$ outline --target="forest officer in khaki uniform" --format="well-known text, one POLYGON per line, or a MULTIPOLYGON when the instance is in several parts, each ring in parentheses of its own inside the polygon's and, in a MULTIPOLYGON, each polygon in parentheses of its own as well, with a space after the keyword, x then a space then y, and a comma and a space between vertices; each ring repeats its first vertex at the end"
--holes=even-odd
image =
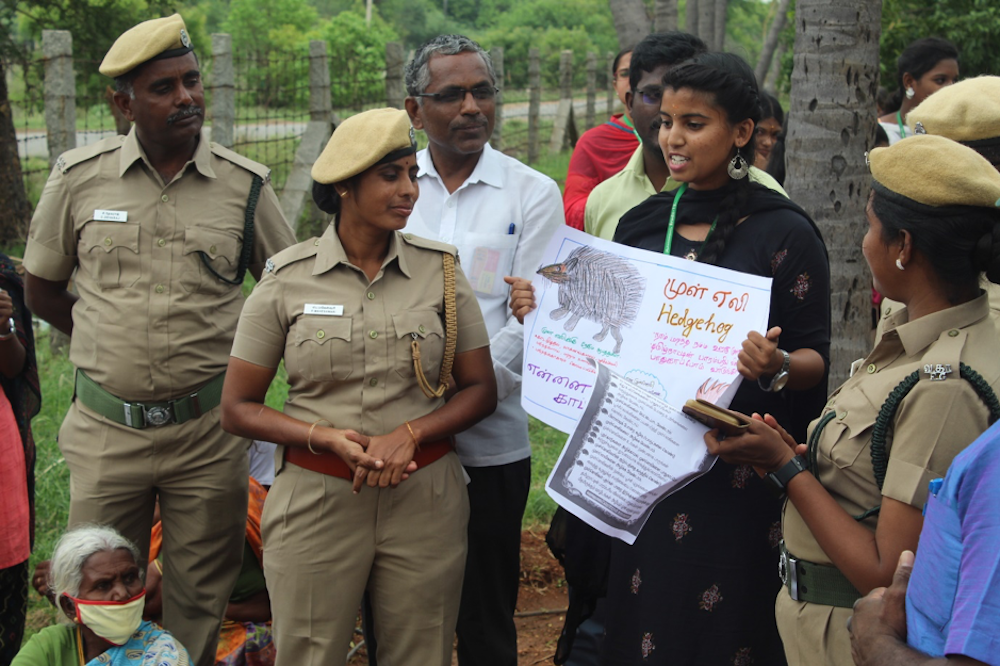
POLYGON ((28 302, 36 314, 71 336, 70 359, 77 368, 75 397, 60 432, 59 443, 71 473, 70 523, 109 523, 148 552, 155 494, 159 493, 164 529, 164 625, 188 648, 194 664, 212 665, 222 616, 237 575, 243 548, 247 498, 247 441, 224 432, 219 425, 219 403, 224 372, 242 304, 241 286, 246 270, 259 278, 266 258, 294 242, 293 233, 281 213, 265 167, 201 138, 204 105, 201 73, 181 16, 177 15, 141 23, 119 37, 100 66, 101 72, 116 79, 115 103, 135 126, 126 137, 115 137, 65 153, 57 161, 32 220, 25 256, 28 302), (77 295, 66 290, 75 269, 77 295))

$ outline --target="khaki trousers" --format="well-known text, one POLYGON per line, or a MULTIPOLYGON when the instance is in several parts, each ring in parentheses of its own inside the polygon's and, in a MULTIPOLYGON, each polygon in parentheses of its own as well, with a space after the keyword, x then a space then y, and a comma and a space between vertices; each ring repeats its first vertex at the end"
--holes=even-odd
POLYGON ((277 666, 326 666, 345 662, 363 592, 368 588, 373 606, 379 666, 446 666, 450 664, 467 548, 468 497, 461 465, 453 452, 411 475, 395 489, 364 488, 354 496, 349 482, 286 463, 276 477, 263 511, 264 570, 272 606, 274 639, 277 647, 277 666))
POLYGON ((846 628, 846 622, 853 612, 851 608, 842 608, 792 600, 786 587, 782 587, 778 592, 775 607, 777 625, 789 666, 854 666, 850 643, 850 636, 846 628))
POLYGON ((74 401, 60 429, 59 444, 71 474, 70 527, 83 523, 109 524, 138 545, 144 568, 149 550, 155 494, 159 493, 163 530, 163 587, 163 625, 187 648, 193 665, 213 666, 221 621, 241 566, 244 545, 248 495, 247 440, 224 433, 219 424, 219 407, 184 424, 137 430, 112 422, 74 401))

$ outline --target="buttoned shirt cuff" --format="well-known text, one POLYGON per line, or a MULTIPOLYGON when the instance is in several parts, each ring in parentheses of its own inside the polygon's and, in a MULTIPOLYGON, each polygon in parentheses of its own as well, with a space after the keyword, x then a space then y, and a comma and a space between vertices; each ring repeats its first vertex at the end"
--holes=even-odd
POLYGON ((55 282, 67 280, 71 277, 77 264, 77 257, 63 255, 29 239, 25 249, 25 253, 23 263, 26 271, 33 275, 43 279, 55 282))
POLYGON ((497 396, 498 402, 502 402, 521 386, 521 375, 512 371, 504 365, 498 363, 494 363, 494 368, 497 384, 497 396))

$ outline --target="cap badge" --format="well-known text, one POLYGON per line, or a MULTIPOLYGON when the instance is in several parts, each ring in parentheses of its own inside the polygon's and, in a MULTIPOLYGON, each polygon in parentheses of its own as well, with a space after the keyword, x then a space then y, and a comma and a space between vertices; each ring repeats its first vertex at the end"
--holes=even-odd
POLYGON ((191 41, 185 29, 180 29, 180 38, 182 45, 186 48, 191 48, 191 41))
POLYGON ((411 142, 411 143, 416 141, 415 132, 414 128, 411 126, 409 129, 409 138, 411 142))
POLYGON ((919 121, 915 123, 914 132, 915 135, 923 135, 927 134, 926 130, 921 122, 919 121))
POLYGON ((864 156, 866 167, 870 168, 869 169, 870 171, 871 164, 869 155, 869 151, 865 151, 864 156))

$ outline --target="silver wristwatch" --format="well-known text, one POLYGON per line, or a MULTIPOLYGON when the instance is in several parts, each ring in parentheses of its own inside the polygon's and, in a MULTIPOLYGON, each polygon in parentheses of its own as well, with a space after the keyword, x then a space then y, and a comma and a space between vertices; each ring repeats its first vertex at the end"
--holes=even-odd
POLYGON ((16 326, 15 321, 12 316, 8 320, 8 329, 6 333, 0 333, 0 340, 6 340, 14 336, 16 332, 16 326))
POLYGON ((782 390, 787 383, 789 378, 790 354, 783 350, 777 349, 783 356, 783 362, 780 370, 771 378, 770 382, 766 385, 758 378, 758 384, 761 389, 766 392, 778 392, 782 390))

